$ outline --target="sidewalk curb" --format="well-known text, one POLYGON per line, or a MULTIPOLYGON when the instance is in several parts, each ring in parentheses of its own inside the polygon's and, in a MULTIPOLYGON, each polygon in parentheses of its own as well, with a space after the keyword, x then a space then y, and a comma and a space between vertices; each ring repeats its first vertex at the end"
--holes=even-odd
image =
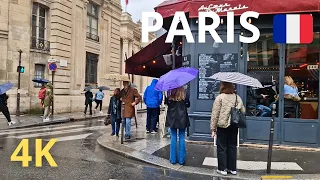
MULTIPOLYGON (((0 128, 0 130, 20 129, 25 128, 36 127, 40 126, 44 126, 54 124, 73 122, 84 121, 89 120, 102 119, 106 117, 106 115, 99 116, 95 116, 87 117, 84 116, 77 118, 70 116, 72 117, 63 117, 63 112, 62 114, 58 114, 54 116, 61 116, 61 119, 47 122, 40 122, 32 124, 23 125, 19 126, 11 126, 7 128, 0 128)), ((145 111, 147 110, 142 109, 141 110, 137 110, 137 112, 138 114, 147 112, 145 111)))
MULTIPOLYGON (((186 173, 190 173, 194 174, 211 176, 223 178, 230 177, 228 176, 223 176, 218 174, 212 169, 193 167, 178 165, 173 165, 166 159, 156 156, 148 154, 148 153, 136 150, 129 147, 124 147, 124 145, 112 142, 108 142, 109 146, 105 145, 102 141, 104 137, 107 134, 104 134, 97 139, 97 143, 102 147, 117 154, 124 156, 131 159, 150 164, 163 168, 182 172, 186 173)), ((249 179, 251 178, 246 178, 234 176, 232 176, 232 179, 238 179, 240 180, 249 179)))

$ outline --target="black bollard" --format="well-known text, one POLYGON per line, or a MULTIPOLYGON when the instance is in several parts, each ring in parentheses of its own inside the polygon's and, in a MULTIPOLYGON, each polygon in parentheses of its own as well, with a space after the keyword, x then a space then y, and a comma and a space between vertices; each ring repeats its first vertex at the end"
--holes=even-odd
POLYGON ((268 155, 267 168, 267 172, 268 174, 271 173, 271 169, 272 153, 273 144, 274 130, 274 125, 276 110, 276 104, 273 104, 272 109, 272 118, 270 124, 270 131, 269 140, 268 155))
POLYGON ((121 124, 121 144, 123 144, 124 134, 124 128, 126 121, 125 123, 124 112, 125 103, 123 102, 122 101, 121 112, 122 121, 121 124))

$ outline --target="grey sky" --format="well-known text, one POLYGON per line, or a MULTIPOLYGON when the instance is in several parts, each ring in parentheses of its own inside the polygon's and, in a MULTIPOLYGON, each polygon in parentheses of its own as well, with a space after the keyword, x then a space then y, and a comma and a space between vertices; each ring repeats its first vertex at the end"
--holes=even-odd
MULTIPOLYGON (((141 19, 141 13, 144 12, 153 12, 155 7, 165 0, 129 0, 129 2, 127 8, 127 12, 131 14, 132 16, 133 21, 136 22, 140 19, 141 19)), ((122 8, 123 6, 123 11, 125 11, 125 0, 121 0, 122 8)))
MULTIPOLYGON (((129 0, 129 2, 127 8, 127 12, 131 14, 132 16, 133 21, 136 22, 140 19, 141 21, 142 12, 154 12, 154 8, 164 1, 165 0, 129 0)), ((165 33, 166 31, 162 29, 157 32, 155 32, 156 36, 158 37, 165 33)), ((125 11, 125 0, 121 0, 122 8, 123 6, 123 11, 125 11)), ((150 19, 149 24, 152 24, 152 19, 150 19)))

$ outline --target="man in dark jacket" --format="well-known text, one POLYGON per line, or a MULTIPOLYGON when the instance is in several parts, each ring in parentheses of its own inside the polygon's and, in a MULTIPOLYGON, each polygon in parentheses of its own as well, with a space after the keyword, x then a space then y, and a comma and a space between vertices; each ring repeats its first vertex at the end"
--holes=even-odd
POLYGON ((162 105, 163 96, 161 91, 159 91, 155 90, 155 86, 158 81, 159 80, 153 79, 150 85, 145 89, 143 100, 147 107, 147 120, 146 127, 147 133, 152 132, 150 133, 155 134, 157 130, 156 127, 159 115, 159 110, 161 103, 162 105))
POLYGON ((92 108, 93 94, 93 93, 89 90, 85 92, 85 106, 84 115, 86 115, 87 109, 89 105, 90 116, 91 114, 92 116, 92 108))
POLYGON ((1 94, 0 97, 0 110, 6 118, 7 120, 8 125, 10 126, 14 124, 15 124, 15 122, 11 120, 10 113, 7 106, 7 101, 9 97, 8 96, 5 92, 4 94, 1 94))

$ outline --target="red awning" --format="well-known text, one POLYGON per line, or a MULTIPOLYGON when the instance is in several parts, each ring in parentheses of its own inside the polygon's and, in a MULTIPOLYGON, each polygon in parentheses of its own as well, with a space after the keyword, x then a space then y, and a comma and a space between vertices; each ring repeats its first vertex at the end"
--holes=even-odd
MULTIPOLYGON (((165 43, 166 37, 167 37, 167 33, 166 33, 135 54, 125 61, 126 65, 125 72, 129 74, 141 75, 142 76, 157 77, 157 78, 171 70, 171 66, 166 65, 166 64, 163 58, 163 55, 167 54, 171 54, 171 43, 165 43)), ((182 63, 181 62, 181 58, 180 58, 176 56, 176 64, 182 63)))
POLYGON ((247 11, 253 11, 257 12, 261 14, 272 14, 291 13, 314 12, 320 12, 320 0, 263 0, 265 1, 259 0, 168 0, 155 7, 155 11, 161 14, 165 18, 170 17, 174 15, 176 11, 183 11, 189 13, 189 17, 192 18, 198 17, 198 12, 203 11, 213 11, 217 13, 221 16, 226 16, 228 11, 233 11, 235 15, 240 15, 247 11))

